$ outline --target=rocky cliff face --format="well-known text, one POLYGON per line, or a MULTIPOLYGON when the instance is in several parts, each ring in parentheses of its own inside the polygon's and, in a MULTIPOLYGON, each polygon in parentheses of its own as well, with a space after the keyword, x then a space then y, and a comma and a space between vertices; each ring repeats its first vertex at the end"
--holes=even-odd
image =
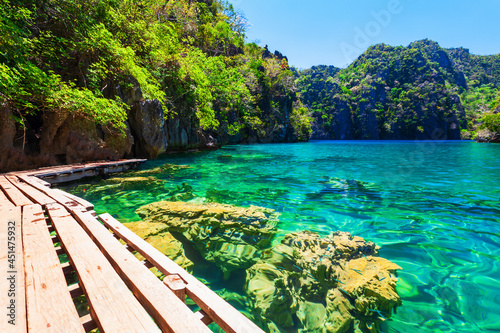
POLYGON ((199 124, 195 116, 187 116, 179 115, 166 117, 161 104, 156 100, 144 100, 138 83, 131 89, 124 92, 118 91, 122 100, 128 104, 130 108, 125 133, 119 133, 118 131, 95 124, 92 120, 73 116, 68 113, 54 112, 45 112, 42 116, 29 118, 25 130, 15 121, 12 114, 8 108, 2 108, 0 115, 2 130, 0 134, 0 172, 41 167, 49 165, 77 163, 96 160, 109 160, 132 157, 155 158, 169 150, 203 149, 213 147, 217 143, 208 139, 209 135, 199 129, 199 124))
POLYGON ((308 138, 309 120, 304 113, 297 113, 293 74, 289 68, 287 58, 279 52, 272 53, 254 43, 244 43, 245 20, 227 1, 152 1, 139 9, 134 2, 120 0, 102 3, 96 11, 92 3, 83 4, 59 0, 48 2, 6 3, 0 7, 1 16, 8 24, 0 24, 0 34, 6 36, 0 56, 0 117, 3 121, 0 136, 0 172, 58 164, 130 157, 154 158, 168 151, 215 148, 223 143, 285 142, 308 138))
POLYGON ((464 74, 468 82, 472 83, 472 85, 484 85, 491 84, 498 87, 500 83, 500 54, 494 55, 475 55, 470 53, 469 49, 461 47, 457 48, 445 49, 450 58, 456 71, 464 74))
POLYGON ((83 161, 100 160, 111 160, 131 156, 131 150, 134 140, 127 123, 127 128, 123 134, 119 134, 116 130, 96 125, 92 120, 65 114, 48 112, 44 114, 42 118, 29 118, 24 130, 15 122, 9 109, 5 108, 0 111, 0 120, 2 124, 2 130, 0 134, 0 172, 33 168, 50 165, 78 163, 83 161))
MULTIPOLYGON (((460 140, 460 130, 467 128, 465 112, 458 93, 468 88, 466 75, 463 70, 469 56, 463 54, 459 62, 455 51, 445 50, 433 41, 423 40, 411 44, 407 47, 394 47, 383 44, 372 46, 346 69, 339 69, 317 66, 299 73, 297 81, 303 103, 313 112, 314 119, 312 139, 364 139, 375 140, 382 139, 427 140, 460 140)), ((492 72, 486 68, 485 72, 492 72)))
POLYGON ((14 119, 13 114, 7 106, 3 106, 0 111, 0 120, 3 125, 0 134, 0 172, 34 168, 51 165, 78 163, 87 161, 106 160, 135 157, 153 159, 164 153, 171 151, 181 151, 195 149, 215 149, 224 144, 233 143, 266 143, 293 142, 298 140, 289 118, 296 99, 289 86, 281 95, 268 92, 259 100, 259 107, 262 111, 258 119, 264 122, 258 126, 244 128, 238 133, 230 135, 227 126, 222 126, 216 130, 203 130, 193 108, 180 109, 176 114, 166 114, 159 100, 148 100, 144 98, 139 83, 132 77, 128 77, 129 88, 124 90, 117 86, 106 92, 110 96, 119 96, 121 100, 129 106, 125 132, 121 133, 116 130, 98 125, 90 119, 74 116, 66 112, 47 112, 28 118, 25 131, 14 119))

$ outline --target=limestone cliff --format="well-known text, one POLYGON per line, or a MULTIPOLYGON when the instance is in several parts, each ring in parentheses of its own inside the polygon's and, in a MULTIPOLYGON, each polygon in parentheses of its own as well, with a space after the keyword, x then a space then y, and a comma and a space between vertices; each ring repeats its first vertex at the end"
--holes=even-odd
POLYGON ((309 108, 314 118, 312 139, 413 140, 457 140, 461 138, 461 130, 474 130, 473 125, 475 119, 480 119, 482 111, 475 106, 485 104, 476 102, 478 96, 489 90, 496 91, 500 85, 500 78, 498 70, 500 66, 499 55, 485 56, 471 55, 467 49, 444 49, 436 42, 429 40, 420 40, 412 43, 406 47, 400 46, 395 47, 384 44, 378 44, 370 47, 347 68, 341 69, 330 66, 315 66, 297 73, 297 84, 302 102, 309 108))

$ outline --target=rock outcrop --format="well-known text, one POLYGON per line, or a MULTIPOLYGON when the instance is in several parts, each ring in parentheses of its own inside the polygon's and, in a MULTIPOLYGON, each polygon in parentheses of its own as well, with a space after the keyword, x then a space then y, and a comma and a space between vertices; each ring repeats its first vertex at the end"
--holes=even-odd
POLYGON ((276 231, 277 215, 273 210, 252 206, 247 208, 213 203, 200 204, 184 202, 164 201, 145 205, 135 212, 147 223, 163 223, 168 231, 182 234, 188 241, 192 242, 206 260, 213 262, 228 276, 230 272, 236 269, 245 269, 253 265, 258 259, 262 250, 268 247, 276 231))
POLYGON ((476 142, 487 143, 500 143, 500 135, 497 133, 492 132, 487 129, 482 129, 478 130, 474 139, 476 142))
POLYGON ((315 193, 307 194, 308 198, 316 199, 325 196, 333 196, 338 198, 353 197, 360 197, 368 199, 372 201, 380 201, 381 199, 382 188, 378 185, 374 183, 365 182, 353 179, 344 179, 336 177, 328 177, 323 181, 318 182, 323 185, 323 189, 315 193))
POLYGON ((411 140, 460 140, 460 129, 467 129, 466 115, 458 91, 467 89, 467 81, 463 71, 458 68, 448 50, 441 48, 437 43, 427 40, 413 42, 407 47, 394 47, 383 44, 371 46, 347 68, 343 69, 318 65, 302 71, 298 75, 297 85, 301 93, 301 100, 312 112, 314 118, 312 139, 411 140))
POLYGON ((168 146, 167 137, 165 130, 165 117, 162 106, 158 100, 143 100, 134 104, 129 116, 132 131, 136 139, 135 152, 134 151, 136 157, 155 158, 166 151, 168 146))
POLYGON ((135 175, 150 175, 163 174, 167 174, 174 173, 182 169, 187 169, 191 168, 191 166, 185 165, 178 165, 166 163, 166 164, 154 168, 141 170, 137 171, 134 172, 135 175))
MULTIPOLYGON (((168 227, 162 223, 155 223, 139 221, 140 222, 135 222, 127 223, 125 226, 138 235, 162 253, 171 259, 176 263, 188 271, 192 271, 193 262, 186 257, 182 243, 175 239, 172 234, 167 231, 168 227)), ((155 267, 154 273, 160 276, 162 275, 155 267)), ((142 260, 145 259, 139 254, 136 255, 142 260)))
POLYGON ((245 289, 251 300, 251 306, 260 322, 269 332, 279 332, 298 327, 301 331, 314 332, 377 332, 379 324, 391 315, 394 308, 402 303, 395 289, 397 279, 393 273, 401 267, 377 256, 378 247, 373 242, 367 242, 359 237, 352 237, 349 233, 337 232, 327 237, 322 238, 317 234, 305 231, 285 236, 281 244, 263 253, 261 260, 248 270, 245 289))
POLYGON ((86 118, 63 113, 47 112, 39 119, 31 119, 26 124, 25 131, 12 119, 8 109, 1 109, 0 114, 0 120, 4 119, 0 136, 2 144, 0 152, 0 172, 34 168, 51 165, 76 163, 99 160, 114 160, 130 156, 134 140, 127 123, 123 134, 114 129, 101 126, 86 118))
POLYGON ((402 304, 396 289, 396 271, 402 268, 378 255, 378 247, 373 243, 345 232, 336 232, 324 237, 312 232, 304 231, 286 235, 279 245, 273 246, 272 241, 276 232, 277 214, 272 210, 252 206, 247 208, 213 203, 203 203, 163 201, 144 206, 135 211, 144 221, 126 224, 135 232, 180 264, 189 267, 192 263, 185 257, 179 240, 191 242, 203 257, 218 266, 224 273, 226 278, 236 269, 247 270, 244 288, 248 309, 257 323, 270 332, 298 331, 305 332, 378 332, 381 323, 391 316, 396 307, 402 304))

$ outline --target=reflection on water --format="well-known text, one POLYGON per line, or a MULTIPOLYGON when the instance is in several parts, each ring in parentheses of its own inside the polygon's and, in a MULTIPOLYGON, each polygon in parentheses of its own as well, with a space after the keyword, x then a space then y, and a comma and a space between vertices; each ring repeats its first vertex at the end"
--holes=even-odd
MULTIPOLYGON (((337 230, 347 231, 383 246, 379 254, 404 268, 399 274, 398 291, 403 299, 403 305, 384 327, 383 332, 494 332, 500 329, 500 171, 497 161, 500 151, 500 145, 466 142, 325 142, 273 145, 232 146, 215 152, 175 155, 146 163, 144 174, 159 179, 143 183, 111 183, 107 181, 75 186, 70 190, 96 203, 96 210, 110 212, 125 222, 139 220, 134 211, 145 204, 173 198, 224 203, 242 206, 255 205, 274 209, 281 213, 278 229, 281 236, 294 231, 311 230, 324 235, 337 230), (161 168, 165 163, 187 165, 192 168, 161 168)), ((137 171, 123 175, 138 177, 137 171)), ((232 292, 242 293, 236 285, 232 292)))

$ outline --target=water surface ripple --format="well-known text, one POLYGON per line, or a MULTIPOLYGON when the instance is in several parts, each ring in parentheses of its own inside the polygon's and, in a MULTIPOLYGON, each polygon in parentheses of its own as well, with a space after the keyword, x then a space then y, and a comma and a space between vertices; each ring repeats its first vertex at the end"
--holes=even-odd
POLYGON ((306 229, 325 234, 338 230, 348 231, 382 246, 380 254, 404 268, 399 273, 398 291, 404 303, 384 328, 384 332, 500 332, 500 169, 498 165, 500 145, 465 142, 413 142, 319 141, 298 144, 247 145, 233 146, 213 152, 172 155, 160 160, 148 162, 146 167, 151 168, 167 163, 191 165, 190 169, 156 175, 168 182, 146 189, 141 187, 119 193, 97 193, 87 195, 96 205, 96 209, 109 212, 125 221, 138 219, 133 210, 145 204, 167 198, 167 191, 186 182, 192 186, 196 195, 206 200, 243 206, 254 205, 269 207, 280 212, 280 235, 306 229))

